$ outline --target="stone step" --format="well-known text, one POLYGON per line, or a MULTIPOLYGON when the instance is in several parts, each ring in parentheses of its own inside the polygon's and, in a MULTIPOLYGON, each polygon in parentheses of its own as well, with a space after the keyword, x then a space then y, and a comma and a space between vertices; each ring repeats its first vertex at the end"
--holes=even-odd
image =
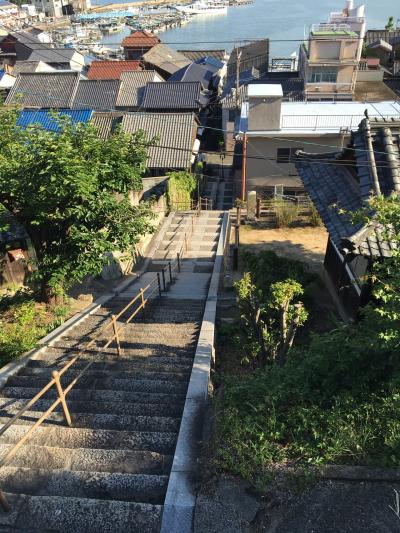
MULTIPOLYGON (((134 403, 113 401, 94 401, 86 400, 82 401, 72 400, 68 395, 67 400, 68 408, 71 414, 76 413, 111 414, 117 415, 118 414, 132 416, 150 416, 173 417, 180 417, 182 414, 184 401, 164 403, 134 403)), ((0 416, 13 416, 27 404, 26 399, 3 397, 0 396, 0 416)), ((50 398, 46 399, 39 399, 34 405, 35 411, 40 411, 45 412, 50 408, 55 398, 50 398)), ((62 407, 58 406, 55 412, 62 412, 62 407)))
POLYGON ((19 494, 62 496, 81 498, 89 498, 105 500, 134 501, 140 503, 162 504, 164 499, 168 480, 167 476, 140 474, 76 471, 26 468, 18 467, 1 467, 0 472, 0 485, 4 491, 19 494))
MULTIPOLYGON (((186 393, 187 384, 177 380, 173 380, 173 376, 168 380, 134 379, 114 379, 110 376, 105 375, 101 378, 98 378, 85 374, 79 379, 79 388, 93 388, 107 390, 137 392, 182 394, 186 393)), ((23 376, 17 375, 9 378, 7 383, 7 387, 18 388, 16 387, 31 388, 42 388, 48 383, 48 379, 37 376, 23 376)), ((69 377, 68 372, 61 377, 61 383, 64 388, 71 382, 71 378, 69 377)))
MULTIPOLYGON (((164 369, 171 371, 175 368, 179 371, 181 369, 191 370, 193 362, 193 357, 175 354, 175 350, 166 348, 165 352, 171 352, 171 355, 164 356, 152 354, 145 357, 131 357, 108 354, 98 358, 93 364, 93 368, 103 368, 105 367, 123 371, 124 369, 139 368, 147 369, 152 368, 161 370, 164 369)), ((37 358, 28 362, 29 367, 39 368, 48 367, 50 364, 61 368, 65 363, 71 359, 72 355, 68 350, 53 348, 48 348, 45 352, 38 354, 37 358)), ((87 364, 88 360, 93 360, 94 356, 89 352, 82 354, 79 359, 73 366, 77 368, 82 368, 87 364)))
MULTIPOLYGON (((164 475, 169 473, 172 462, 172 456, 150 451, 137 451, 124 449, 65 448, 35 445, 24 445, 17 451, 8 466, 30 468, 67 469, 73 471, 117 472, 122 473, 164 475)), ((12 443, 4 444, 0 438, 0 456, 3 457, 12 447, 12 443)))
MULTIPOLYGON (((103 365, 102 369, 90 367, 84 375, 100 379, 106 375, 114 379, 132 379, 137 380, 141 379, 160 380, 160 381, 164 380, 183 381, 187 380, 190 375, 190 371, 180 371, 174 368, 170 372, 169 370, 163 371, 150 371, 139 369, 133 369, 115 370, 114 368, 103 365)), ((48 369, 32 368, 28 366, 23 368, 19 371, 18 376, 35 376, 35 380, 37 378, 50 380, 52 377, 52 369, 48 369)), ((67 370, 67 375, 71 378, 76 376, 80 372, 82 368, 77 368, 75 364, 67 370)))
POLYGON ((34 532, 43 532, 47 531, 69 533, 128 533, 158 533, 160 528, 162 507, 158 505, 119 501, 57 496, 35 496, 19 494, 5 493, 12 507, 11 513, 0 513, 0 526, 10 531, 15 530, 34 532))
MULTIPOLYGON (((87 372, 90 374, 97 374, 101 375, 105 373, 116 376, 117 374, 121 377, 125 375, 134 376, 142 375, 147 377, 151 376, 150 379, 163 379, 163 376, 176 376, 177 380, 186 379, 190 376, 191 367, 189 365, 184 367, 174 366, 166 364, 147 364, 142 364, 133 360, 132 363, 120 363, 108 364, 103 362, 93 363, 87 372)), ((59 364, 52 366, 36 366, 28 365, 20 370, 18 375, 39 375, 51 377, 51 372, 57 369, 59 370, 65 365, 59 364)), ((68 371, 69 375, 77 374, 88 363, 87 359, 85 362, 76 362, 68 371)))
MULTIPOLYGON (((169 455, 174 452, 177 436, 177 432, 112 430, 70 427, 60 426, 41 426, 32 433, 29 441, 30 445, 57 447, 66 449, 75 448, 116 450, 121 449, 140 451, 148 451, 154 453, 169 455)), ((1 437, 2 444, 14 444, 27 432, 28 426, 19 423, 11 426, 1 437)))
MULTIPOLYGON (((148 404, 180 403, 185 397, 185 393, 179 394, 153 393, 109 390, 95 389, 85 389, 79 388, 79 383, 68 393, 67 398, 72 401, 97 401, 112 402, 112 401, 148 404)), ((27 388, 19 387, 11 387, 7 386, 0 391, 3 398, 9 398, 30 399, 38 393, 41 389, 31 387, 27 388)), ((54 386, 45 393, 45 398, 57 398, 57 392, 54 386)))
MULTIPOLYGON (((71 416, 73 427, 78 428, 105 429, 118 430, 169 432, 176 432, 179 430, 180 418, 156 416, 137 416, 91 413, 75 413, 71 416)), ((28 410, 24 414, 19 420, 19 425, 30 425, 42 415, 42 411, 28 410)), ((52 412, 43 424, 46 425, 65 425, 65 419, 61 412, 52 412)), ((10 420, 10 416, 4 416, 4 413, 0 417, 0 424, 5 424, 10 420)))

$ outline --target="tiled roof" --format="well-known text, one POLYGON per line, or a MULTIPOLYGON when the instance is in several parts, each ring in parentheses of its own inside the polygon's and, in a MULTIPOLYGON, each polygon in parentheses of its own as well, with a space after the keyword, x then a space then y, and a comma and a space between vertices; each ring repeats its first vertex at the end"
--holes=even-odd
MULTIPOLYGON (((23 110, 20 114, 17 120, 17 125, 23 127, 29 127, 27 126, 38 124, 48 131, 57 132, 60 130, 59 125, 56 119, 52 116, 48 110, 41 109, 39 110, 23 110)), ((83 123, 87 123, 90 119, 92 115, 92 109, 75 110, 65 109, 60 109, 58 113, 59 117, 68 117, 73 124, 83 123)))
POLYGON ((377 223, 366 225, 361 222, 353 225, 348 216, 342 212, 354 212, 360 209, 375 190, 372 174, 370 156, 366 139, 369 123, 373 142, 380 192, 387 196, 393 191, 400 195, 400 150, 398 142, 400 131, 400 120, 385 120, 377 119, 369 122, 364 118, 357 132, 353 132, 349 146, 339 153, 319 154, 300 153, 296 167, 307 191, 315 204, 324 223, 335 245, 345 253, 349 252, 367 256, 380 257, 392 255, 393 244, 383 238, 381 226, 377 223))
MULTIPOLYGON (((23 73, 32 73, 36 72, 36 70, 39 64, 39 61, 17 61, 13 67, 13 75, 17 76, 18 74, 23 73)), ((50 66, 48 70, 52 70, 50 66)))
POLYGON ((18 240, 24 240, 28 238, 28 236, 24 228, 15 218, 10 212, 0 207, 0 226, 3 225, 6 229, 0 231, 0 243, 7 243, 18 240))
POLYGON ((116 127, 121 121, 123 114, 116 112, 94 112, 90 123, 97 128, 98 136, 105 139, 109 137, 116 127))
POLYGON ((190 61, 196 61, 203 58, 208 57, 214 58, 220 61, 224 61, 225 56, 227 51, 223 49, 218 50, 179 50, 177 51, 186 56, 190 61))
POLYGON ((106 111, 114 108, 116 103, 117 96, 120 88, 120 80, 80 80, 78 86, 73 102, 72 107, 77 108, 89 108, 101 111, 102 110, 106 111))
POLYGON ((155 71, 145 70, 144 71, 130 72, 125 72, 121 74, 121 83, 116 103, 116 107, 138 107, 141 105, 144 92, 147 83, 154 82, 156 76, 158 77, 155 71))
POLYGON ((194 142, 197 130, 197 122, 194 114, 190 113, 134 113, 124 115, 122 121, 122 129, 128 133, 132 133, 142 130, 146 133, 146 137, 150 139, 157 137, 156 145, 148 149, 149 158, 148 165, 149 168, 160 168, 185 169, 190 167, 194 142))
POLYGON ((193 63, 183 68, 176 72, 169 78, 168 82, 200 82, 203 89, 208 89, 210 85, 211 80, 213 76, 213 72, 212 72, 205 66, 194 63, 193 63))
POLYGON ((77 72, 65 72, 60 71, 52 73, 23 73, 19 74, 14 85, 6 99, 5 105, 18 104, 24 107, 51 108, 67 108, 71 106, 78 85, 80 74, 77 72))
POLYGON ((170 75, 191 63, 184 55, 179 53, 166 45, 162 44, 158 44, 143 55, 143 60, 148 64, 157 69, 157 68, 170 75))
POLYGON ((200 82, 172 82, 160 83, 154 82, 147 85, 145 91, 142 104, 145 109, 181 109, 196 110, 207 103, 207 98, 202 91, 200 82))
POLYGON ((144 31, 135 31, 130 35, 124 38, 122 42, 122 47, 136 47, 141 48, 139 47, 148 48, 154 46, 160 42, 159 38, 150 32, 144 31))
POLYGON ((87 75, 88 79, 105 80, 105 79, 112 80, 119 80, 122 72, 135 71, 142 70, 141 62, 132 60, 127 60, 125 61, 93 61, 91 64, 87 75))
POLYGON ((395 77, 397 78, 389 78, 384 80, 384 82, 390 89, 396 93, 399 98, 400 96, 400 77, 395 77))
POLYGON ((46 49, 43 47, 42 49, 34 50, 29 57, 29 61, 42 61, 48 63, 66 63, 73 62, 73 56, 80 53, 73 49, 61 48, 50 48, 46 49))

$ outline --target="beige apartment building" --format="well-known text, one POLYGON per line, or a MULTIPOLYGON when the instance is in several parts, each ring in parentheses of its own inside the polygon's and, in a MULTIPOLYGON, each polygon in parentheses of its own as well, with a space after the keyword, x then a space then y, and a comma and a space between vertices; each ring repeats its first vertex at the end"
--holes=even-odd
POLYGON ((363 39, 365 35, 365 9, 363 5, 355 8, 352 0, 347 0, 345 8, 340 12, 330 14, 327 23, 316 24, 311 27, 308 37, 300 47, 299 58, 299 69, 305 81, 305 95, 307 100, 319 101, 330 100, 353 100, 355 86, 357 79, 358 65, 361 58, 363 39))

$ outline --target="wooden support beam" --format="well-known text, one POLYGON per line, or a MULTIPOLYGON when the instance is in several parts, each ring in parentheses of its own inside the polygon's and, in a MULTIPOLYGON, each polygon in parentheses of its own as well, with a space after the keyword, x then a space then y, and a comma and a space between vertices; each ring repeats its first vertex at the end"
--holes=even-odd
POLYGON ((114 337, 116 341, 117 346, 117 350, 118 356, 121 356, 122 354, 122 350, 121 350, 119 338, 117 326, 116 317, 115 315, 111 315, 112 323, 113 325, 114 337))
POLYGON ((53 371, 52 374, 57 390, 59 398, 60 399, 64 414, 68 426, 71 426, 72 424, 71 418, 66 401, 64 392, 61 385, 59 372, 57 371, 53 371))

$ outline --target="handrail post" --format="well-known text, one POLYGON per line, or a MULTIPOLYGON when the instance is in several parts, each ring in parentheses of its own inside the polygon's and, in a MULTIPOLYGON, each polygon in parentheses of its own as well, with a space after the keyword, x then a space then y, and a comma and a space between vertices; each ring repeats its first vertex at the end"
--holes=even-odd
POLYGON ((162 293, 160 277, 160 273, 158 271, 157 275, 158 287, 159 291, 159 295, 160 299, 162 297, 162 293))
POLYGON ((57 371, 53 371, 52 374, 57 390, 62 406, 65 418, 68 425, 69 426, 73 425, 72 424, 72 423, 70 415, 63 390, 61 385, 59 372, 57 371))
POLYGON ((172 276, 171 261, 168 262, 169 275, 170 279, 170 283, 172 283, 172 276))
POLYGON ((162 273, 163 287, 164 292, 166 292, 166 288, 165 275, 165 267, 164 267, 161 272, 162 273))
POLYGON ((0 490, 0 504, 5 513, 10 512, 11 508, 5 495, 2 490, 1 492, 0 490))
POLYGON ((185 249, 186 253, 188 250, 187 236, 186 232, 184 236, 185 249))
POLYGON ((178 272, 181 272, 180 254, 181 253, 177 252, 177 258, 178 272))
POLYGON ((146 301, 144 296, 144 292, 143 288, 140 288, 141 300, 141 306, 143 310, 144 319, 146 319, 146 301))
POLYGON ((121 356, 122 354, 118 333, 117 327, 116 318, 114 314, 111 315, 111 316, 114 334, 117 346, 117 350, 118 356, 121 356))

